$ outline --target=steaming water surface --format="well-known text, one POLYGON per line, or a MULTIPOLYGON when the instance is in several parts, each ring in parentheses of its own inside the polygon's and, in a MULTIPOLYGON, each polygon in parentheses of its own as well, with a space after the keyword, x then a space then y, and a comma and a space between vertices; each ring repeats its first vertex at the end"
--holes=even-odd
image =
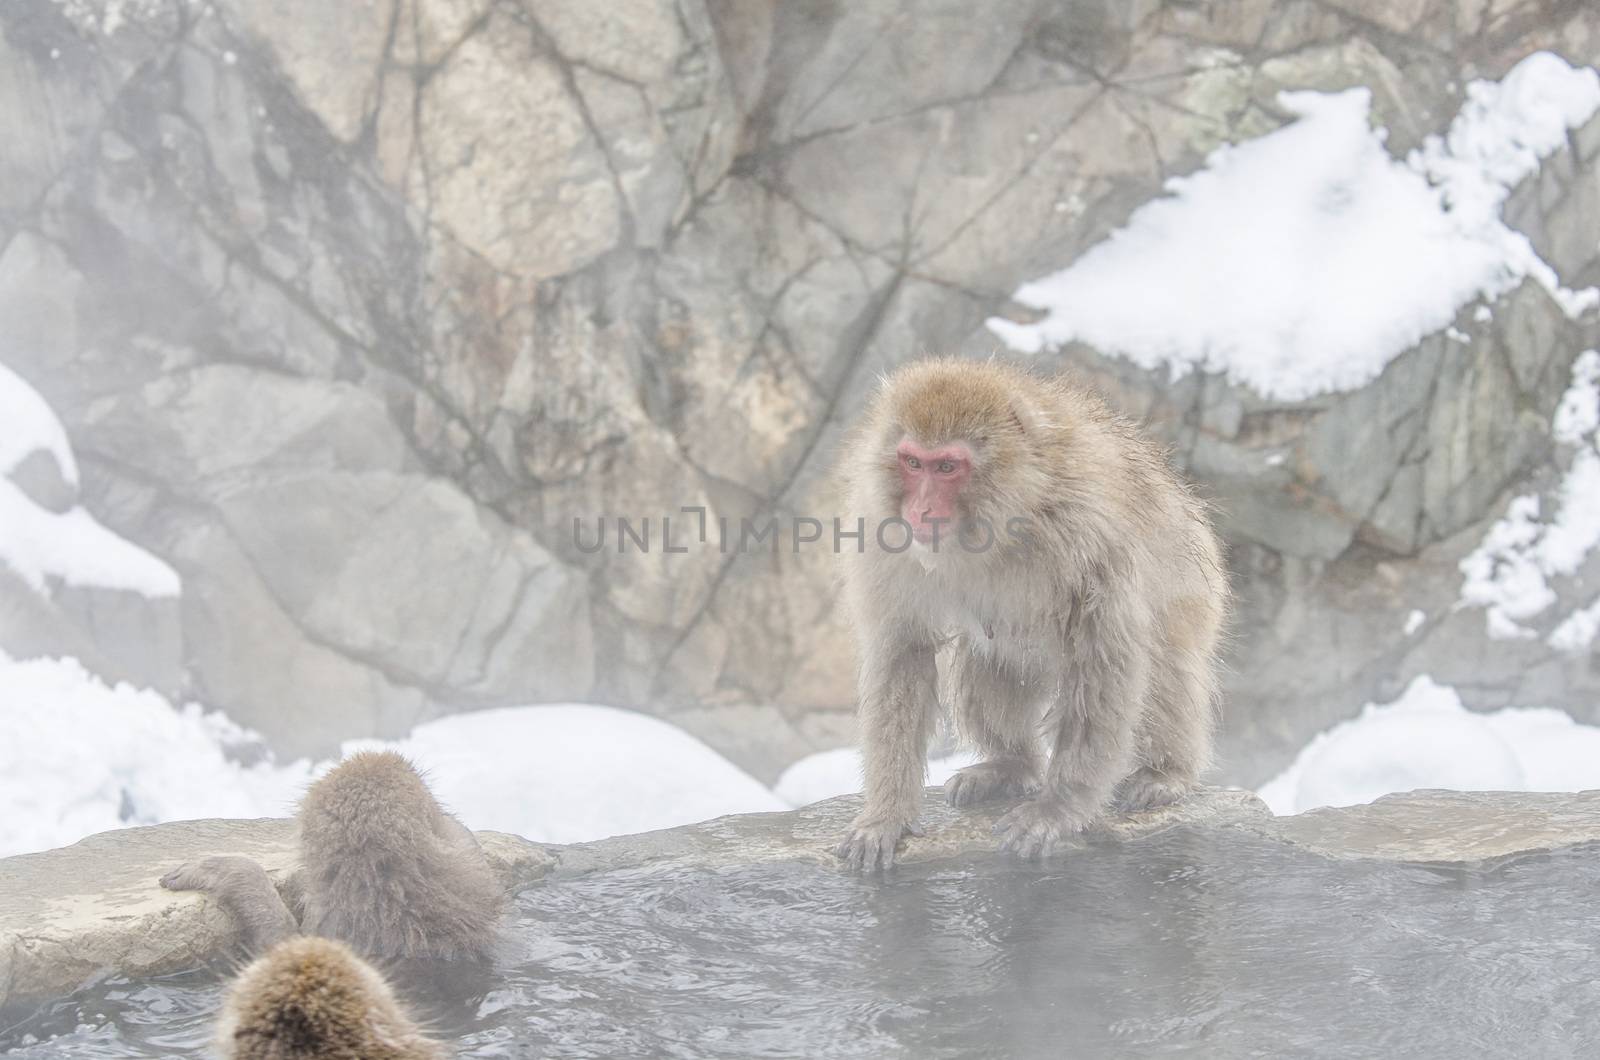
MULTIPOLYGON (((397 968, 415 1009, 465 1057, 669 1056, 692 1057, 1089 1057, 1198 1051, 1210 1056, 1329 1054, 1403 1056, 1594 1055, 1600 1047, 1600 849, 1591 846, 1477 867, 1428 868, 1324 859, 1237 831, 1180 829, 1130 845, 1105 841, 1037 868, 991 858, 899 869, 886 881, 860 881, 819 866, 773 865, 725 869, 643 868, 547 881, 520 896, 496 968, 440 982, 397 968)), ((0 1031, 0 1043, 20 1058, 202 1056, 221 986, 214 973, 196 972, 143 983, 112 979, 0 1031)))

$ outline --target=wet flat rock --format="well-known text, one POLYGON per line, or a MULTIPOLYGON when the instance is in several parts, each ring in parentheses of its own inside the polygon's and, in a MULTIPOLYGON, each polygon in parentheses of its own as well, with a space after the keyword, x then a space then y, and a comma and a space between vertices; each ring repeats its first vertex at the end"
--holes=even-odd
MULTIPOLYGON (((198 894, 165 891, 156 880, 177 862, 212 854, 242 854, 259 860, 281 886, 294 871, 294 825, 290 820, 195 820, 103 833, 62 849, 0 860, 0 1008, 67 993, 106 970, 148 976, 188 968, 234 944, 233 928, 224 915, 198 894)), ((1367 806, 1313 811, 1293 817, 1273 817, 1253 792, 1207 788, 1180 803, 1144 813, 1110 816, 1089 840, 1133 843, 1176 827, 1244 830, 1329 857, 1378 859, 1418 863, 1474 862, 1520 852, 1545 851, 1600 839, 1600 792, 1553 794, 1422 792, 1387 797, 1367 806)), ((553 872, 570 875, 658 864, 716 867, 783 861, 838 865, 831 850, 861 806, 852 794, 789 812, 732 816, 692 825, 568 846, 544 846, 510 835, 480 831, 479 838, 508 888, 524 887, 553 872)), ((994 822, 1015 804, 1000 802, 959 811, 946 806, 941 788, 925 792, 922 836, 908 838, 898 855, 900 864, 955 859, 995 851, 994 822)))
MULTIPOLYGON (((787 813, 737 815, 673 829, 607 839, 566 848, 561 857, 562 872, 598 871, 663 860, 723 864, 797 860, 833 865, 840 864, 831 852, 860 808, 860 796, 851 795, 830 799, 787 813)), ((946 803, 942 788, 928 788, 920 821, 924 835, 907 837, 900 849, 896 862, 910 864, 994 851, 999 845, 992 826, 1017 803, 1000 801, 956 811, 946 803)), ((1207 788, 1178 804, 1141 813, 1110 816, 1097 832, 1102 837, 1131 841, 1182 824, 1217 826, 1270 820, 1270 811, 1253 792, 1207 788)), ((1080 840, 1062 845, 1063 852, 1081 844, 1080 840)))
MULTIPOLYGON (((235 929, 225 914, 199 894, 167 891, 156 882, 164 872, 182 862, 211 855, 238 854, 257 860, 281 888, 295 869, 295 824, 283 819, 228 820, 214 819, 172 823, 99 833, 66 848, 0 859, 0 1007, 69 992, 106 969, 133 975, 156 975, 194 966, 235 943, 235 929)), ((556 860, 540 847, 518 837, 482 831, 477 836, 507 886, 517 886, 540 877, 556 860)))
POLYGON ((1600 839, 1600 791, 1566 793, 1465 792, 1425 790, 1384 797, 1366 806, 1315 809, 1292 817, 1272 818, 1265 830, 1271 836, 1330 856, 1374 858, 1419 863, 1456 863, 1482 861, 1511 854, 1552 850, 1600 839))

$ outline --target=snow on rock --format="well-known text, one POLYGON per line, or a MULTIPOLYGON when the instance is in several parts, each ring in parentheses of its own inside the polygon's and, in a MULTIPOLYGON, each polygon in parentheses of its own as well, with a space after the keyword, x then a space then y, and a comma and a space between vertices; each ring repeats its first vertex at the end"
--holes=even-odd
POLYGON ((162 0, 104 0, 103 4, 87 0, 54 0, 63 15, 82 36, 89 37, 96 35, 112 36, 125 26, 156 17, 163 9, 162 0))
MULTIPOLYGON (((332 767, 333 762, 277 764, 251 733, 193 704, 178 709, 156 692, 105 683, 71 659, 12 660, 0 657, 0 807, 0 857, 65 845, 99 831, 184 818, 290 816, 309 781, 332 767)), ((790 805, 702 743, 668 723, 641 714, 602 706, 557 705, 507 708, 451 716, 419 727, 403 741, 349 741, 344 753, 367 748, 397 749, 423 769, 436 796, 472 828, 508 831, 544 842, 577 842, 680 825, 732 813, 786 810, 790 805)))
POLYGON ((343 751, 382 746, 404 753, 422 769, 438 798, 472 828, 507 831, 541 842, 579 842, 696 822, 727 814, 787 810, 789 806, 761 784, 695 738, 666 722, 635 712, 602 706, 545 705, 486 710, 454 715, 417 727, 407 739, 392 743, 353 741, 343 751))
POLYGON ((1392 704, 1368 704, 1357 718, 1340 724, 1314 738, 1284 772, 1258 789, 1259 793, 1276 814, 1294 814, 1320 806, 1345 806, 1369 802, 1385 794, 1424 788, 1462 790, 1575 791, 1600 787, 1600 727, 1579 724, 1560 710, 1508 708, 1488 715, 1467 711, 1453 688, 1436 684, 1426 675, 1418 677, 1392 704))
POLYGON ((67 483, 76 485, 79 474, 63 425, 36 389, 0 363, 0 563, 8 566, 36 591, 48 594, 52 580, 75 586, 127 590, 158 598, 178 595, 181 587, 177 573, 162 560, 104 527, 79 505, 59 513, 41 507, 8 477, 29 454, 41 450, 51 453, 67 483))
POLYGON ((1552 424, 1552 433, 1557 441, 1570 445, 1580 445, 1600 427, 1600 350, 1586 350, 1573 360, 1571 381, 1558 405, 1552 424))
POLYGON ((1552 268, 1539 257, 1526 236, 1499 223, 1499 209, 1514 185, 1538 170, 1541 160, 1567 143, 1569 132, 1586 123, 1600 108, 1600 73, 1589 67, 1573 67, 1551 52, 1538 52, 1521 61, 1499 83, 1481 80, 1467 84, 1465 102, 1444 138, 1430 137, 1408 161, 1441 189, 1443 204, 1481 237, 1497 244, 1504 257, 1504 275, 1498 287, 1485 286, 1484 294, 1493 296, 1530 276, 1545 287, 1573 318, 1600 303, 1600 289, 1565 290, 1552 268))
POLYGON ((1596 597, 1586 606, 1573 611, 1557 625, 1547 638, 1547 643, 1561 652, 1580 654, 1589 650, 1600 630, 1600 597, 1596 597))
MULTIPOLYGON (((858 748, 848 747, 813 754, 791 765, 780 777, 775 787, 776 795, 790 807, 796 808, 837 796, 859 792, 863 789, 863 771, 861 754, 858 748)), ((954 772, 977 761, 978 757, 966 751, 929 761, 926 783, 930 785, 942 785, 954 772)))
MULTIPOLYGON (((1485 608, 1488 634, 1496 639, 1531 639, 1538 634, 1521 623, 1549 609, 1559 599, 1550 579, 1574 575, 1592 550, 1600 543, 1600 450, 1596 446, 1596 428, 1600 426, 1600 351, 1589 350, 1574 361, 1572 381, 1557 408, 1551 429, 1558 442, 1578 447, 1558 487, 1558 508, 1549 522, 1542 519, 1542 499, 1536 494, 1519 495, 1509 503, 1506 514, 1491 526, 1480 545, 1459 563, 1464 579, 1460 598, 1463 604, 1485 608)), ((1584 650, 1593 638, 1595 616, 1577 611, 1552 632, 1547 642, 1561 650, 1584 650)))
POLYGON ((0 654, 0 807, 0 857, 59 846, 103 830, 189 818, 285 816, 312 775, 305 761, 279 768, 267 758, 247 767, 237 760, 238 754, 259 753, 252 736, 217 713, 206 714, 193 704, 177 710, 161 695, 124 684, 108 685, 71 659, 12 660, 0 654))
POLYGON ((1263 395, 1289 400, 1356 388, 1374 379, 1395 356, 1450 324, 1459 309, 1477 297, 1493 299, 1532 275, 1573 315, 1600 300, 1600 291, 1566 292, 1524 235, 1503 225, 1499 210, 1510 190, 1600 107, 1600 74, 1539 52, 1522 61, 1499 83, 1476 81, 1446 137, 1432 137, 1402 164, 1383 150, 1383 133, 1369 127, 1370 92, 1359 88, 1337 93, 1289 92, 1278 99, 1299 120, 1259 139, 1216 149, 1197 173, 1168 181, 1170 195, 1140 207, 1125 225, 1064 270, 1019 288, 1014 300, 1046 313, 1028 325, 992 318, 987 325, 1012 348, 1028 353, 1078 340, 1151 369, 1166 364, 1175 377, 1195 368, 1226 375, 1263 395))
POLYGON ((80 505, 58 515, 37 505, 13 483, 0 478, 0 560, 37 591, 47 594, 52 580, 75 586, 127 590, 158 598, 179 595, 181 586, 178 574, 162 560, 103 526, 80 505))
POLYGON ((4 365, 0 363, 0 476, 9 475, 31 453, 42 450, 49 453, 55 460, 65 481, 72 485, 78 484, 78 471, 64 427, 46 401, 28 382, 4 365))

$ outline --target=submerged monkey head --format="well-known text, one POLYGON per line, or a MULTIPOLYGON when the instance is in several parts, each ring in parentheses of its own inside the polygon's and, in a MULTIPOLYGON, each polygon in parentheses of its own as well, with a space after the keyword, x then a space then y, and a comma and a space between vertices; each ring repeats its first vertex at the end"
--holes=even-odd
POLYGON ((217 1035, 219 1053, 230 1060, 442 1060, 447 1054, 442 1046, 426 1038, 401 1007, 383 977, 340 942, 322 938, 298 937, 280 943, 242 970, 228 993, 217 1035))

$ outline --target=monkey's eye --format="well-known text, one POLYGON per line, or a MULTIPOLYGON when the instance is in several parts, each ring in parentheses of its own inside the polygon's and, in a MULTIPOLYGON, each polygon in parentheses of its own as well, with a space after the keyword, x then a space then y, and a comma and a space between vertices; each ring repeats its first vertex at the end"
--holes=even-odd
POLYGON ((911 456, 906 456, 905 461, 908 467, 915 470, 921 468, 921 463, 918 458, 911 456))
POLYGON ((936 469, 939 474, 952 474, 955 470, 955 462, 948 460, 942 460, 937 464, 936 469))

